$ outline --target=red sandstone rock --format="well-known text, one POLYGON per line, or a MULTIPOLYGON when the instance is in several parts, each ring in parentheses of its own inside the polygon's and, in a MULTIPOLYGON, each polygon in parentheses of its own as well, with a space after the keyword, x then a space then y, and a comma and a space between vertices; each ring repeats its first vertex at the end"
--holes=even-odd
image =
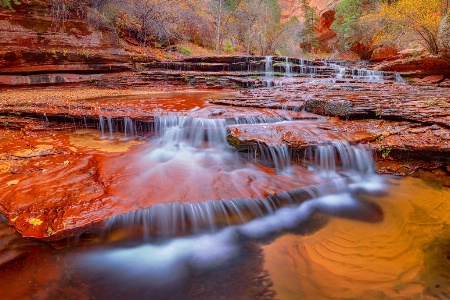
POLYGON ((424 84, 436 84, 442 82, 444 79, 444 75, 430 75, 416 81, 417 83, 424 84))
POLYGON ((362 59, 369 59, 371 56, 373 50, 372 46, 368 45, 358 42, 357 42, 353 44, 350 50, 355 53, 362 59))
POLYGON ((396 49, 388 46, 384 47, 380 47, 375 49, 372 53, 370 60, 375 62, 387 60, 392 60, 397 58, 398 52, 396 49))
POLYGON ((435 57, 419 57, 421 58, 405 59, 390 61, 382 64, 377 67, 379 70, 386 71, 392 71, 399 72, 406 76, 413 77, 422 77, 432 75, 446 74, 450 74, 450 67, 445 60, 435 57))

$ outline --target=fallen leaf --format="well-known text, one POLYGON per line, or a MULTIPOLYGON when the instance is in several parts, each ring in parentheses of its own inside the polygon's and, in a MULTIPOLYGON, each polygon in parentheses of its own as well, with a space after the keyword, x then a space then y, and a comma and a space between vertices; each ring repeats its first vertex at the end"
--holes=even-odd
POLYGON ((30 218, 28 222, 32 225, 35 226, 41 225, 43 222, 43 221, 37 218, 30 218))
POLYGON ((19 182, 19 180, 14 180, 10 181, 6 183, 8 185, 6 186, 17 185, 19 182))
POLYGON ((62 163, 65 165, 71 164, 70 163, 70 161, 67 160, 62 163))

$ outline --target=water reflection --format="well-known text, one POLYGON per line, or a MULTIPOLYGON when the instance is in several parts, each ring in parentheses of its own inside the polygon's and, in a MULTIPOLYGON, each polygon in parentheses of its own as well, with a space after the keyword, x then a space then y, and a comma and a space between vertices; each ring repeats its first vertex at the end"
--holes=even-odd
POLYGON ((264 268, 269 271, 278 299, 448 299, 450 295, 450 264, 447 254, 450 237, 449 227, 450 219, 448 215, 450 190, 446 188, 435 189, 418 179, 409 178, 400 180, 390 180, 389 195, 375 197, 368 195, 363 197, 376 203, 382 208, 384 215, 383 222, 373 224, 342 219, 330 218, 328 226, 310 236, 285 235, 269 245, 264 246, 265 259, 264 268))
POLYGON ((232 226, 218 233, 165 240, 159 243, 119 242, 112 236, 110 242, 93 237, 75 246, 67 246, 58 250, 43 243, 21 238, 2 220, 0 231, 0 289, 3 299, 265 299, 420 299, 426 297, 433 299, 446 299, 450 294, 450 263, 448 257, 450 235, 449 202, 450 190, 445 188, 435 189, 418 179, 409 178, 400 180, 389 180, 389 194, 381 196, 358 192, 356 196, 338 194, 304 202, 296 207, 282 208, 272 215, 238 226, 232 226))
MULTIPOLYGON (((7 291, 3 293, 4 299, 26 299, 33 294, 38 299, 78 298, 83 299, 265 299, 277 298, 272 288, 270 278, 263 268, 264 259, 261 252, 260 244, 269 243, 287 232, 310 235, 324 227, 327 223, 329 211, 338 216, 342 215, 338 207, 343 206, 345 211, 350 210, 362 220, 367 219, 373 221, 376 214, 378 223, 383 220, 380 208, 374 203, 360 201, 346 192, 306 201, 297 206, 281 208, 271 215, 251 221, 242 225, 229 227, 213 234, 200 235, 166 240, 159 243, 119 242, 113 237, 111 242, 97 238, 58 250, 49 248, 46 244, 37 243, 30 245, 20 240, 18 248, 22 255, 3 264, 0 268, 0 290, 7 291)), ((8 244, 7 251, 11 251, 12 244, 8 244)))
POLYGON ((378 221, 382 220, 381 210, 376 204, 360 202, 346 193, 307 201, 296 207, 282 208, 272 215, 251 221, 243 225, 229 227, 217 233, 169 240, 162 243, 133 245, 128 241, 126 245, 117 244, 112 248, 106 249, 102 247, 76 256, 75 260, 82 278, 90 278, 88 282, 95 282, 95 286, 88 291, 97 297, 106 298, 113 295, 124 300, 129 297, 143 299, 150 297, 164 299, 196 299, 198 290, 191 290, 192 285, 200 285, 209 292, 201 299, 211 299, 212 295, 218 293, 219 299, 255 299, 259 295, 247 292, 254 291, 274 296, 273 292, 267 291, 265 286, 254 283, 262 271, 262 259, 258 250, 260 243, 267 243, 289 230, 311 234, 326 225, 325 213, 329 210, 337 215, 341 215, 335 208, 342 204, 356 216, 374 221, 374 216, 378 215, 378 221), (223 276, 228 280, 219 294, 217 290, 211 290, 210 282, 217 282, 216 274, 223 276), (259 270, 241 268, 249 263, 253 266, 257 264, 259 270), (236 274, 241 278, 238 283, 233 279, 236 274), (243 273, 246 277, 242 278, 243 273))

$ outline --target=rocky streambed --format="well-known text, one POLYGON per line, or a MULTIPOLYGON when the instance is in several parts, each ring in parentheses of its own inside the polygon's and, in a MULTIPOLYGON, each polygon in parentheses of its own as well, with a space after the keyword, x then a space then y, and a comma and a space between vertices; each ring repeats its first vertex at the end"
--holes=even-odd
MULTIPOLYGON (((410 85, 400 80, 398 74, 343 67, 331 62, 258 57, 254 58, 224 58, 220 62, 206 58, 175 63, 149 63, 141 73, 110 75, 97 84, 106 88, 65 86, 2 90, 0 102, 0 126, 2 154, 0 158, 0 211, 22 235, 47 240, 57 240, 100 228, 104 221, 116 215, 144 209, 162 203, 177 201, 192 202, 238 198, 266 199, 292 189, 316 185, 324 182, 308 172, 307 153, 322 145, 363 144, 374 152, 376 172, 406 176, 422 171, 432 171, 447 185, 450 160, 450 99, 447 88, 423 85, 410 85), (205 169, 190 173, 174 167, 158 174, 157 180, 146 174, 145 155, 155 150, 148 150, 160 131, 180 125, 200 133, 181 133, 194 142, 196 149, 203 149, 202 143, 215 141, 217 132, 243 160, 239 165, 251 161, 259 165, 250 174, 235 177, 238 167, 229 167, 230 161, 216 161, 210 156, 200 163, 211 165, 221 175, 199 176, 205 169), (287 179, 282 170, 293 165, 302 175, 299 180, 287 179), (176 190, 172 186, 189 186, 189 192, 176 190), (115 85, 121 89, 110 89, 109 85, 115 85), (225 187, 236 186, 235 190, 225 187)), ((158 161, 169 162, 167 148, 158 161)), ((188 156, 195 157, 195 152, 186 152, 188 156)))

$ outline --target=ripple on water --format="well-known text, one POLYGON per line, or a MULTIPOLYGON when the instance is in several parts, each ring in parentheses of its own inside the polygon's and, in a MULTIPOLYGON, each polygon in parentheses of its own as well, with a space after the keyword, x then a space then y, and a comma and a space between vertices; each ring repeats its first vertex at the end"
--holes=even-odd
POLYGON ((344 219, 332 219, 327 226, 317 233, 306 237, 287 235, 264 247, 265 259, 265 267, 271 275, 278 299, 299 299, 299 297, 329 299, 419 299, 428 294, 447 298, 450 294, 450 267, 445 272, 442 266, 442 260, 449 266, 449 261, 446 257, 450 239, 449 228, 450 191, 446 189, 437 190, 425 185, 419 179, 407 178, 399 181, 391 180, 390 194, 376 200, 384 212, 384 221, 380 223, 358 223, 344 219), (437 239, 443 243, 429 251, 429 244, 436 243, 437 239), (441 253, 441 263, 436 263, 436 258, 433 252, 441 253), (437 274, 434 281, 432 274, 437 274))

